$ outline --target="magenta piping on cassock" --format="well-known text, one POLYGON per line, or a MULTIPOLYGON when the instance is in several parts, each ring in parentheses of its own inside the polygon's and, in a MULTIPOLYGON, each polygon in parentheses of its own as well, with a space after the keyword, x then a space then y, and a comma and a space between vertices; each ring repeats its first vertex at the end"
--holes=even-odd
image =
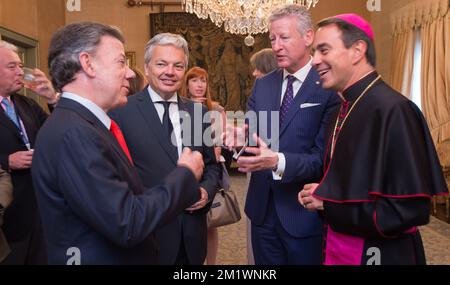
POLYGON ((431 195, 425 194, 406 195, 393 195, 383 194, 379 192, 369 192, 369 195, 374 196, 376 196, 388 198, 396 198, 400 199, 407 198, 427 198, 431 199, 432 197, 431 195))

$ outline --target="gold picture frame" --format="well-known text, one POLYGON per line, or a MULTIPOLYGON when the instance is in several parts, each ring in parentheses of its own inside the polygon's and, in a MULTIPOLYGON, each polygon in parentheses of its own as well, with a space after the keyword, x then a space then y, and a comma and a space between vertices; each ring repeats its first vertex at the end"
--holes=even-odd
POLYGON ((127 65, 130 67, 135 67, 136 63, 136 52, 135 52, 129 51, 131 52, 126 52, 125 55, 126 55, 127 65))

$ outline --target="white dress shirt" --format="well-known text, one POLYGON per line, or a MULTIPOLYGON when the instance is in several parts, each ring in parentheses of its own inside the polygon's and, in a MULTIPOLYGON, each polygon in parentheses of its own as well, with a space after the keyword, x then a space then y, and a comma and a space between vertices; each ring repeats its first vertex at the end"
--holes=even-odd
POLYGON ((156 102, 168 101, 168 102, 174 103, 169 105, 169 117, 173 126, 173 130, 175 135, 177 146, 178 153, 178 157, 180 157, 182 152, 181 135, 181 127, 179 113, 177 93, 174 93, 172 97, 167 100, 165 100, 148 85, 148 92, 153 103, 157 111, 159 118, 162 124, 164 112, 164 106, 156 102))
MULTIPOLYGON (((287 76, 290 75, 294 76, 297 79, 293 83, 293 95, 295 99, 295 95, 296 96, 312 67, 312 57, 309 62, 303 67, 293 74, 288 73, 284 68, 283 73, 283 81, 282 86, 280 106, 281 106, 287 87, 287 76)), ((286 160, 284 154, 277 152, 278 160, 277 169, 272 172, 273 180, 281 180, 285 170, 286 164, 286 160)))

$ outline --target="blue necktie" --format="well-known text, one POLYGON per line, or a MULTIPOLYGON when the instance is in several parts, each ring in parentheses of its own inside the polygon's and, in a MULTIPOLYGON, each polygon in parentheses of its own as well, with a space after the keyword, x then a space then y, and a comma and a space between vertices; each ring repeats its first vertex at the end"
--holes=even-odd
POLYGON ((7 98, 3 98, 1 102, 5 107, 7 116, 10 118, 17 127, 18 128, 24 144, 26 145, 29 150, 30 148, 30 144, 27 136, 22 129, 22 128, 19 121, 14 109, 7 98))
POLYGON ((14 109, 11 105, 8 99, 7 98, 3 98, 1 102, 5 107, 6 109, 6 113, 8 117, 12 120, 19 130, 21 129, 20 126, 19 122, 14 109))
POLYGON ((287 86, 280 109, 280 126, 283 125, 284 120, 292 103, 294 99, 293 92, 293 83, 296 79, 294 76, 290 75, 287 76, 288 81, 287 86))

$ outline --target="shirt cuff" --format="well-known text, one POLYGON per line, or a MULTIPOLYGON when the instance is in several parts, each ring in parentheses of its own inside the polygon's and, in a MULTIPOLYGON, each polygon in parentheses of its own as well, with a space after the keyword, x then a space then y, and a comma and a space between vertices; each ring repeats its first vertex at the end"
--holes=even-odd
POLYGON ((286 162, 285 157, 283 153, 277 153, 278 157, 278 162, 277 167, 276 169, 272 171, 273 180, 281 180, 285 170, 286 164, 286 162))

